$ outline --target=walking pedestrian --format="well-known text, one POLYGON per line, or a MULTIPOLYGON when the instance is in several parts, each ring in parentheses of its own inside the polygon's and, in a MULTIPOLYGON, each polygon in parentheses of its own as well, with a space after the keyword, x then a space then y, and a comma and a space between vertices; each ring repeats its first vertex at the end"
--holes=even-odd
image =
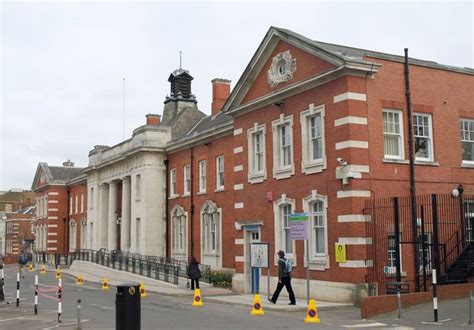
POLYGON ((283 286, 285 286, 288 292, 290 301, 289 305, 296 305, 296 301, 294 293, 291 284, 291 275, 292 267, 290 261, 286 259, 284 251, 281 250, 277 252, 279 257, 278 264, 278 284, 273 296, 269 301, 276 305, 278 298, 283 286))
POLYGON ((189 278, 191 281, 191 290, 198 289, 199 289, 199 279, 201 276, 201 271, 199 267, 199 261, 194 257, 192 257, 191 260, 190 265, 189 263, 187 274, 189 278))
POLYGON ((24 252, 25 251, 21 250, 21 253, 18 260, 19 267, 19 271, 22 277, 23 279, 24 277, 24 273, 23 275, 24 270, 23 270, 25 265, 28 263, 28 258, 24 252))

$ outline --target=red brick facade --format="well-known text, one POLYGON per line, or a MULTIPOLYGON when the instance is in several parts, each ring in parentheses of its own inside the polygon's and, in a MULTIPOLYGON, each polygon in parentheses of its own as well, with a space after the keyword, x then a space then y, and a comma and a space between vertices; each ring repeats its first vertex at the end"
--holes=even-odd
MULTIPOLYGON (((295 201, 293 212, 304 212, 304 199, 316 195, 325 197, 327 204, 327 264, 312 267, 311 278, 324 281, 350 283, 365 283, 369 262, 366 251, 371 238, 367 238, 363 210, 366 199, 409 195, 409 176, 404 65, 399 57, 363 57, 365 63, 375 62, 372 68, 337 70, 337 66, 307 51, 304 41, 279 40, 263 59, 251 63, 247 71, 259 66, 260 72, 246 71, 230 96, 222 111, 233 116, 233 129, 225 134, 194 139, 189 145, 169 151, 169 169, 177 169, 177 195, 169 199, 169 212, 179 203, 187 213, 191 210, 190 197, 182 197, 183 183, 183 166, 190 163, 192 158, 194 212, 191 233, 189 217, 187 229, 194 241, 193 255, 200 256, 200 210, 205 200, 212 200, 222 211, 222 267, 244 272, 245 256, 245 231, 240 226, 257 223, 260 227, 260 241, 270 243, 270 257, 282 247, 275 244, 275 222, 279 221, 275 211, 275 203, 278 199, 295 201), (324 125, 324 165, 315 173, 305 173, 303 162, 304 141, 307 137, 302 130, 302 112, 324 106, 322 118, 324 125), (273 122, 280 118, 292 118, 292 146, 293 172, 286 178, 274 178, 274 139, 273 122), (402 113, 404 154, 401 160, 390 160, 384 157, 383 109, 398 110, 402 113), (248 129, 265 125, 265 153, 266 177, 259 183, 249 183, 249 154, 248 129), (296 61, 296 70, 290 80, 271 87, 267 80, 273 57, 288 50, 296 61), (225 155, 225 191, 215 192, 215 156, 225 155), (207 160, 207 193, 199 194, 198 162, 201 158, 207 160), (347 245, 347 263, 337 263, 335 259, 335 245, 338 241, 347 245), (339 175, 345 171, 338 158, 345 159, 349 178, 345 179, 339 175), (311 79, 320 80, 314 87, 305 88, 311 79)), ((416 162, 416 188, 418 194, 449 193, 460 183, 470 192, 474 191, 474 173, 470 165, 462 162, 462 150, 460 138, 460 118, 474 118, 474 77, 472 72, 456 72, 446 68, 414 63, 410 66, 412 109, 414 113, 431 114, 431 124, 434 158, 426 162, 416 162)), ((297 241, 294 256, 295 265, 293 276, 301 279, 306 277, 303 241, 297 241)), ((277 267, 271 267, 271 275, 276 276, 277 267)), ((171 233, 168 237, 169 251, 171 255, 171 233)), ((253 59, 266 52, 259 49, 253 59)))

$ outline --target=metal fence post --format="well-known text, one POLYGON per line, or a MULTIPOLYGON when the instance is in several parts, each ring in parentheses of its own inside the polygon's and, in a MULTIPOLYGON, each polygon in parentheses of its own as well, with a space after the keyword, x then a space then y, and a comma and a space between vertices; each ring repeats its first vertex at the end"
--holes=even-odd
MULTIPOLYGON (((432 215, 433 227, 434 255, 435 268, 438 273, 440 272, 440 261, 439 240, 438 219, 437 194, 432 194, 432 215)), ((436 275, 436 272, 432 273, 436 275)))
POLYGON ((81 300, 79 300, 81 299, 77 300, 77 330, 82 330, 81 325, 81 300))
MULTIPOLYGON (((395 234, 395 238, 396 270, 396 280, 399 284, 401 281, 401 270, 400 249, 400 229, 399 208, 399 201, 398 197, 394 197, 394 216, 395 234)), ((401 285, 398 285, 398 292, 399 290, 399 286, 401 285)))

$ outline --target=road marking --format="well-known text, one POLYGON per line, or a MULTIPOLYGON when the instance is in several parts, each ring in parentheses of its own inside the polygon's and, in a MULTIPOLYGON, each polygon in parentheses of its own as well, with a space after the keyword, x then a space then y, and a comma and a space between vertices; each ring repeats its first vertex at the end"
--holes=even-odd
POLYGON ((113 307, 103 306, 98 304, 92 303, 91 304, 87 304, 90 306, 99 308, 105 310, 112 310, 115 308, 113 307))
POLYGON ((422 322, 420 323, 425 324, 434 325, 443 326, 443 324, 438 322, 422 322))
MULTIPOLYGON (((50 327, 43 328, 42 330, 48 330, 53 329, 64 326, 71 325, 76 325, 77 323, 77 321, 75 321, 71 319, 71 320, 66 320, 61 323, 61 325, 57 325, 50 327), (69 323, 64 323, 67 322, 69 321, 69 323)), ((87 322, 90 320, 88 319, 81 320, 81 326, 82 324, 82 323, 87 322)))
POLYGON ((377 327, 385 326, 388 324, 380 323, 368 323, 370 324, 365 324, 347 325, 341 325, 341 327, 346 328, 354 328, 377 327))

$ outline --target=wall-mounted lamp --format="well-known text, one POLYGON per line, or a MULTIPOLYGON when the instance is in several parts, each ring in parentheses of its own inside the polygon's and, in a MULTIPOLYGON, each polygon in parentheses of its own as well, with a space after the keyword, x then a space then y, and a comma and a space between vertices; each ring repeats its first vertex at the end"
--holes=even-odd
POLYGON ((282 108, 284 104, 283 100, 282 100, 275 102, 274 105, 279 108, 281 109, 282 108))

